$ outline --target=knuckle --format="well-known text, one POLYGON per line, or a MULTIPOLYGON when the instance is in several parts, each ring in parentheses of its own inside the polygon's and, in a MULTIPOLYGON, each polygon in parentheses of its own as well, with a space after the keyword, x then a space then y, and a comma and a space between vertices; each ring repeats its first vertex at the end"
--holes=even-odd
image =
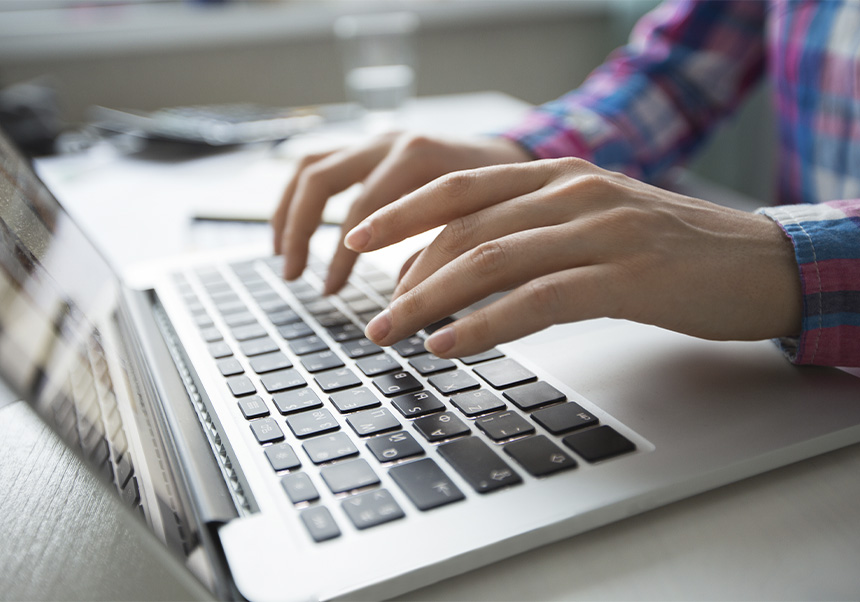
POLYGON ((530 304, 536 311, 536 315, 543 316, 544 320, 549 323, 554 323, 557 317, 562 314, 563 302, 563 298, 559 284, 556 279, 550 278, 543 278, 531 281, 526 286, 526 296, 530 299, 530 304))
POLYGON ((433 149, 437 146, 437 142, 428 136, 414 133, 399 135, 397 143, 403 153, 421 155, 433 149))
POLYGON ((471 170, 465 170, 450 173, 443 176, 436 180, 436 186, 439 193, 445 197, 454 198, 460 198, 469 194, 475 183, 477 175, 475 171, 471 170))
POLYGON ((480 245, 471 251, 469 257, 472 268, 477 275, 486 277, 495 275, 503 271, 508 262, 508 258, 509 254, 505 244, 499 241, 490 241, 480 245))
POLYGON ((472 236, 473 224, 473 218, 470 216, 464 216, 453 220, 448 223, 439 235, 436 240, 438 250, 444 255, 450 257, 454 257, 458 256, 468 247, 472 236))
POLYGON ((476 311, 468 317, 467 321, 468 327, 468 338, 472 341, 487 341, 494 331, 486 311, 476 311))
POLYGON ((421 292, 420 288, 413 288, 397 299, 396 307, 391 310, 400 314, 408 319, 414 316, 422 314, 425 310, 427 306, 425 299, 421 292))

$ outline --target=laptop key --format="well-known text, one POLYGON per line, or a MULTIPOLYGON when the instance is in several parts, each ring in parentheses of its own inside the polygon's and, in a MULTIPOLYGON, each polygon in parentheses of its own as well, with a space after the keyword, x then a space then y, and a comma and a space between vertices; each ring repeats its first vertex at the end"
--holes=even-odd
POLYGON ((211 326, 206 328, 201 329, 200 333, 205 342, 210 343, 218 342, 223 340, 221 333, 215 326, 211 326))
POLYGON ((324 392, 328 393, 360 385, 362 381, 348 368, 342 368, 318 373, 313 377, 324 392))
POLYGON ((278 328, 279 334, 286 340, 292 340, 302 338, 313 335, 314 333, 313 329, 304 322, 300 320, 301 321, 296 321, 283 325, 278 328))
POLYGON ((563 443, 587 461, 592 463, 636 450, 635 444, 627 439, 611 427, 604 425, 596 428, 572 434, 562 439, 563 443))
POLYGON ((519 415, 513 412, 500 412, 476 419, 475 423, 477 427, 495 441, 500 441, 515 437, 535 433, 535 428, 529 422, 519 415))
POLYGON ((287 308, 279 311, 275 311, 267 314, 270 321, 277 326, 282 326, 298 322, 301 320, 297 313, 291 309, 287 308))
POLYGON ((457 371, 439 374, 428 378, 428 381, 440 392, 445 395, 451 395, 480 387, 479 382, 466 372, 457 369, 457 371))
POLYGON ((234 338, 238 341, 246 341, 252 339, 256 339, 267 335, 266 329, 257 322, 234 327, 231 331, 234 338))
POLYGON ((440 401, 431 393, 427 391, 419 391, 396 397, 391 400, 392 405, 406 418, 414 418, 445 410, 445 405, 440 401))
POLYGON ((477 354, 460 358, 460 361, 467 365, 471 365, 504 357, 504 354, 497 349, 493 348, 493 349, 477 354))
POLYGON ((365 376, 372 377, 401 369, 400 364, 387 354, 384 353, 379 355, 375 355, 357 360, 356 364, 365 376))
POLYGON ((416 355, 426 353, 427 351, 424 346, 424 339, 416 335, 412 336, 393 344, 392 347, 401 357, 407 358, 416 355))
POLYGON ((389 469, 389 475, 420 510, 424 511, 465 499, 465 495, 461 491, 432 459, 426 458, 398 465, 389 469))
POLYGON ((543 381, 539 381, 510 389, 506 390, 502 395, 507 399, 523 410, 529 411, 535 408, 554 403, 566 401, 566 395, 554 387, 543 381))
POLYGON ((278 346, 271 338, 267 337, 258 338, 246 341, 240 343, 240 349, 245 356, 250 357, 280 350, 278 346))
POLYGON ((300 516, 310 535, 317 542, 321 542, 336 538, 340 536, 341 532, 328 509, 323 506, 314 506, 301 511, 300 516))
POLYGON ((265 453, 274 471, 279 472, 277 471, 293 470, 301 466, 301 462, 292 447, 287 442, 282 442, 265 448, 265 453))
POLYGON ((443 444, 438 448, 439 454, 479 493, 487 493, 502 488, 521 483, 523 479, 485 443, 476 437, 468 437, 443 444))
POLYGON ((546 476, 561 471, 577 467, 577 462, 545 436, 537 435, 509 443, 502 449, 513 458, 526 470, 532 475, 537 477, 546 476))
POLYGON ((287 425, 296 437, 301 439, 334 431, 339 430, 340 426, 328 409, 322 408, 289 415, 286 420, 287 425))
POLYGON ((343 367, 344 363, 335 353, 330 350, 326 350, 305 355, 300 358, 302 364, 308 372, 312 373, 343 367))
POLYGON ((293 369, 286 369, 262 375, 260 379, 267 392, 272 393, 302 387, 307 384, 305 380, 297 370, 293 369))
POLYGON ((388 491, 383 489, 356 494, 342 501, 342 507, 357 529, 365 529, 405 517, 403 511, 388 491))
POLYGON ((400 431, 390 434, 377 436, 367 441, 366 446, 378 461, 383 463, 396 461, 424 454, 424 450, 411 434, 405 431, 400 431))
POLYGON ((353 456, 359 454, 358 450, 346 434, 341 432, 331 434, 317 437, 307 440, 303 444, 303 448, 308 456, 314 464, 321 464, 353 456))
POLYGON ((328 330, 329 335, 336 341, 341 343, 365 337, 363 330, 354 324, 349 323, 329 327, 328 330))
POLYGON ((303 472, 296 472, 298 473, 288 474, 281 479, 281 484, 292 503, 296 504, 313 501, 319 499, 319 494, 316 488, 307 474, 303 472))
POLYGON ((225 323, 231 328, 256 322, 256 318, 248 311, 236 313, 224 317, 225 323))
POLYGON ((567 402, 538 410, 532 413, 532 418, 540 425, 553 434, 559 434, 597 424, 598 419, 586 411, 579 405, 573 402, 567 402))
POLYGON ((309 388, 302 388, 273 395, 272 399, 279 412, 284 415, 317 408, 322 407, 322 402, 313 390, 309 388))
POLYGON ((270 443, 284 439, 284 435, 282 430, 272 418, 262 418, 251 422, 250 427, 257 440, 261 444, 270 443))
POLYGON ((243 415, 248 420, 269 415, 269 410, 265 403, 259 395, 255 395, 238 400, 238 404, 243 415))
POLYGON ((456 365, 453 361, 446 359, 439 358, 432 354, 425 354, 423 355, 414 356, 409 359, 409 364, 423 376, 431 375, 436 373, 455 369, 456 365))
POLYGON ((279 351, 257 356, 249 359, 250 367, 258 374, 262 374, 292 367, 292 364, 284 353, 279 351))
POLYGON ((357 339, 344 342, 340 347, 349 358, 354 359, 370 356, 382 353, 383 349, 368 339, 363 337, 357 339))
POLYGON ((211 356, 216 359, 220 359, 234 355, 230 346, 225 342, 221 341, 221 342, 210 343, 208 346, 208 350, 211 356))
POLYGON ((333 393, 329 399, 340 413, 352 412, 379 406, 381 403, 376 395, 366 387, 360 387, 353 389, 333 393))
POLYGON ((383 375, 374 379, 373 383, 380 392, 387 397, 396 396, 422 390, 423 386, 416 378, 415 376, 408 372, 401 371, 396 373, 383 375))
POLYGON ((359 436, 367 436, 376 435, 384 432, 401 429, 401 425, 392 413, 385 408, 378 408, 376 409, 366 410, 350 415, 346 418, 347 422, 359 436))
POLYGON ((493 412, 504 410, 507 406, 502 400, 486 389, 465 392, 455 395, 451 399, 451 403, 467 417, 472 417, 493 412))
POLYGON ((320 469, 320 474, 333 494, 337 494, 359 489, 380 483, 379 479, 367 461, 359 458, 326 466, 320 469))
POLYGON ((414 427, 430 442, 436 442, 451 438, 471 434, 470 428, 452 412, 445 412, 445 413, 427 416, 416 419, 413 423, 414 427))
POLYGON ((326 343, 319 337, 315 335, 311 335, 303 338, 290 340, 288 344, 293 353, 299 356, 317 352, 324 351, 329 349, 326 343))
POLYGON ((234 396, 239 397, 252 394, 256 392, 256 388, 250 379, 247 376, 241 375, 239 376, 235 376, 227 379, 227 384, 234 396))
POLYGON ((502 389, 536 380, 536 376, 531 372, 510 358, 498 361, 481 365, 474 368, 474 372, 496 389, 502 389))
POLYGON ((226 377, 233 376, 244 373, 244 369, 239 361, 231 356, 217 361, 217 366, 222 375, 226 377))

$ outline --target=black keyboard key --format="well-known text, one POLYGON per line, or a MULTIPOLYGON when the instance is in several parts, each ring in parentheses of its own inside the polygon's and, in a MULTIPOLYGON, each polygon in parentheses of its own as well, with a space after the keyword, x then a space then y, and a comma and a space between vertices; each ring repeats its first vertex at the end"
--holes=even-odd
POLYGON ((328 350, 327 344, 319 337, 315 335, 311 335, 303 338, 295 339, 289 341, 288 344, 293 353, 299 356, 322 351, 328 350))
POLYGON ((420 391, 397 397, 391 400, 392 405, 406 418, 414 418, 445 410, 445 405, 431 393, 427 391, 420 391))
POLYGON ((455 321, 454 317, 449 316, 431 324, 423 329, 426 335, 430 335, 441 329, 446 326, 451 324, 455 321))
POLYGON ((513 458, 526 470, 532 475, 537 477, 546 476, 564 470, 575 468, 577 464, 575 460, 545 436, 540 435, 512 442, 504 446, 504 451, 513 458))
POLYGON ((598 423, 598 419, 586 411, 579 405, 573 402, 568 402, 537 410, 532 414, 532 418, 539 424, 553 434, 559 434, 594 425, 598 423))
POLYGON ((385 408, 378 408, 376 409, 366 410, 353 414, 349 415, 346 419, 348 423, 359 436, 370 436, 394 430, 399 430, 401 426, 397 419, 390 411, 385 408))
POLYGON ((240 343, 240 349, 244 355, 250 357, 265 354, 279 350, 278 345, 269 337, 263 337, 246 341, 240 343))
POLYGON ((320 474, 333 494, 337 494, 379 484, 379 479, 367 461, 359 458, 326 466, 320 469, 320 474))
POLYGON ((366 445, 368 449, 379 462, 389 462, 396 461, 424 454, 424 450, 411 434, 403 431, 375 437, 367 441, 366 445))
POLYGON ((495 348, 484 352, 470 356, 459 358, 465 365, 471 365, 504 357, 504 354, 495 348))
POLYGON ((365 387, 361 387, 338 392, 332 394, 329 399, 340 413, 345 413, 377 407, 381 404, 378 398, 372 391, 365 387))
POLYGON ((464 494, 450 479, 433 460, 427 458, 392 467, 388 473, 409 498, 420 510, 424 511, 464 499, 464 494))
POLYGON ((382 348, 366 338, 362 337, 357 339, 345 342, 341 345, 341 349, 349 358, 354 359, 370 356, 382 353, 382 348))
POLYGON ((226 382, 232 393, 235 397, 239 397, 252 394, 256 392, 256 388, 250 379, 247 376, 241 375, 228 378, 226 382))
POLYGON ((297 370, 293 369, 287 369, 261 375, 260 379, 267 392, 272 393, 303 387, 307 384, 305 380, 297 370))
POLYGON ((272 312, 267 314, 270 321, 275 325, 280 327, 289 324, 295 323, 301 321, 299 315, 291 309, 287 308, 279 311, 272 312))
POLYGON ((269 410, 265 403, 259 395, 253 395, 255 396, 239 399, 238 404, 243 415, 247 419, 254 419, 269 415, 269 410))
POLYGON ((436 442, 451 438, 470 434, 471 430, 464 422, 451 412, 447 412, 440 414, 436 414, 416 419, 413 423, 414 427, 430 442, 436 442))
POLYGON ((305 307, 311 314, 316 315, 328 314, 337 310, 336 306, 329 299, 321 298, 316 300, 307 302, 305 303, 305 307))
POLYGON ((221 341, 221 342, 210 343, 208 346, 208 350, 211 356, 216 359, 220 359, 234 355, 230 346, 225 342, 221 341))
POLYGON ((261 299, 259 295, 254 295, 258 302, 260 309, 268 315, 286 311, 291 311, 288 304, 282 299, 276 296, 270 296, 261 299))
POLYGON ((328 330, 329 335, 337 342, 344 342, 358 339, 364 337, 364 333, 362 329, 351 323, 347 323, 329 327, 328 330))
POLYGON ((357 360, 356 364, 362 372, 368 377, 372 377, 401 369, 401 365, 390 356, 384 353, 379 355, 375 355, 357 360))
POLYGON ((302 364, 308 372, 313 373, 343 367, 344 363, 332 350, 326 350, 305 355, 300 358, 302 364))
POLYGON ((432 354, 426 354, 422 355, 414 356, 409 359, 409 364, 423 376, 424 376, 455 369, 456 365, 453 361, 446 359, 439 358, 432 354))
POLYGON ((382 394, 388 397, 396 396, 422 390, 424 386, 411 373, 403 371, 380 376, 374 379, 373 383, 382 394))
POLYGON ((566 396, 559 390, 545 382, 541 381, 513 388, 505 391, 502 395, 521 409, 528 411, 538 407, 555 403, 566 401, 566 396))
POLYGON ((374 490, 349 497, 342 502, 342 507, 357 529, 365 529, 405 517, 403 511, 388 491, 384 489, 374 490))
POLYGON ((464 371, 458 370, 456 371, 439 374, 428 378, 429 382, 440 392, 445 395, 453 395, 468 390, 474 389, 480 386, 479 382, 470 375, 464 371))
POLYGON ((245 311, 245 312, 234 313, 224 317, 224 320, 229 327, 232 328, 243 325, 251 324, 256 322, 256 318, 249 312, 245 311))
POLYGON ((241 364, 237 359, 230 357, 216 361, 218 368, 222 375, 226 377, 233 376, 244 373, 244 369, 241 364))
POLYGON ((315 318, 319 325, 326 329, 335 329, 338 327, 349 323, 350 319, 345 315, 338 311, 321 315, 316 315, 315 318))
POLYGON ((302 321, 296 321, 280 326, 278 329, 279 334, 286 340, 292 340, 306 337, 315 334, 312 328, 302 321))
POLYGON ((231 331, 234 338, 239 341, 246 341, 252 339, 256 339, 267 335, 266 329, 258 323, 253 323, 235 327, 231 331))
POLYGON ((635 444, 610 427, 605 425, 596 428, 572 434, 562 439, 563 443, 587 461, 592 463, 636 450, 635 444))
POLYGON ((301 511, 300 516, 311 537, 317 542, 321 542, 333 539, 340 536, 341 532, 328 509, 323 506, 314 506, 301 511))
POLYGON ((451 399, 451 403, 467 417, 472 417, 493 412, 504 410, 507 406, 501 399, 486 389, 465 392, 455 395, 451 399))
POLYGON ((392 347, 402 357, 407 358, 416 355, 426 353, 426 350, 424 346, 424 339, 414 334, 413 336, 393 344, 392 347))
POLYGON ((359 454, 358 450, 346 434, 340 432, 321 436, 307 440, 303 444, 303 448, 311 460, 315 464, 321 464, 353 456, 359 454))
POLYGON ((282 369, 291 368, 292 364, 285 354, 279 351, 250 358, 249 362, 252 369, 258 374, 262 374, 282 369))
POLYGON ((279 412, 285 415, 311 409, 322 408, 322 402, 314 391, 308 387, 295 390, 275 394, 272 399, 279 412))
POLYGON ((476 419, 475 424, 481 430, 489 437, 495 441, 500 441, 511 438, 531 434, 535 432, 534 426, 522 417, 514 412, 501 412, 476 419))
POLYGON ((474 372, 496 389, 502 389, 536 380, 536 376, 531 372, 510 358, 498 361, 481 365, 474 368, 474 372))
POLYGON ((263 418, 251 422, 250 427, 258 442, 262 444, 283 440, 284 436, 283 432, 276 422, 271 418, 263 418))
POLYGON ((292 503, 296 504, 313 501, 319 499, 319 494, 316 488, 307 474, 302 472, 296 472, 298 473, 288 474, 281 479, 281 484, 292 503))
POLYGON ((476 437, 468 437, 441 445, 438 449, 440 455, 479 493, 485 493, 523 482, 521 477, 515 472, 485 443, 476 437))
POLYGON ((301 466, 301 462, 293 449, 288 443, 282 442, 265 448, 265 453, 274 471, 278 471, 293 470, 301 466))
POLYGON ((362 381, 348 368, 342 368, 319 373, 313 377, 324 392, 328 393, 360 385, 362 381))
POLYGON ((288 415, 286 419, 287 425, 297 438, 306 438, 338 430, 340 426, 327 408, 319 409, 288 415))

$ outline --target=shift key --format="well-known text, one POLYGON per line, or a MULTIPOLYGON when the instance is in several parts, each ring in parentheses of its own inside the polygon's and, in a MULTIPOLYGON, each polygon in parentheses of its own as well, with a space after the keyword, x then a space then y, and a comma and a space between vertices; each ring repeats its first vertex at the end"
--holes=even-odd
POLYGON ((485 493, 509 486, 521 483, 521 477, 515 472, 485 443, 476 437, 468 437, 438 446, 438 453, 479 493, 485 493))

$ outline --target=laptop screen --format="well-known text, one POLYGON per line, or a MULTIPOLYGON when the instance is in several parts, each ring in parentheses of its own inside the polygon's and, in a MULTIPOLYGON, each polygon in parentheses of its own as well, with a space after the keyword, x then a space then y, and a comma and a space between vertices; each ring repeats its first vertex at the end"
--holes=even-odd
POLYGON ((69 375, 77 362, 90 363, 92 354, 100 352, 99 332, 95 325, 114 308, 119 281, 108 264, 37 177, 27 162, 0 131, 0 374, 17 394, 38 406, 41 413, 56 413, 59 407, 81 395, 69 375))

